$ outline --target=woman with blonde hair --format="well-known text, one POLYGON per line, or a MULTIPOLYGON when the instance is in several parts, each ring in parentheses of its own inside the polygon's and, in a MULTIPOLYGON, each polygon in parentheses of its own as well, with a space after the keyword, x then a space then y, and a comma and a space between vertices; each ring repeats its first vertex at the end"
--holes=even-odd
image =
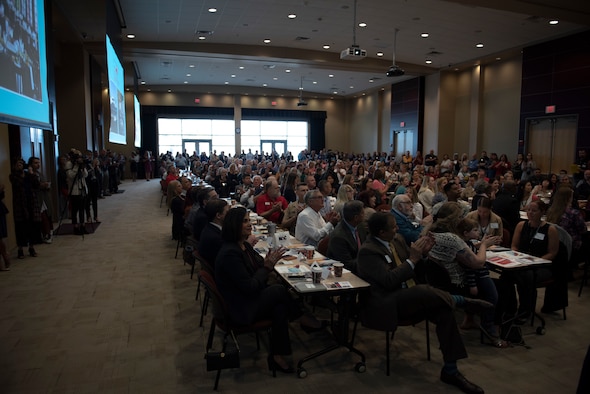
POLYGON ((424 176, 422 184, 418 193, 418 199, 423 205, 425 209, 429 214, 432 213, 432 200, 435 194, 435 189, 436 185, 434 177, 428 175, 424 176))
POLYGON ((342 218, 343 216, 342 210, 346 202, 350 201, 354 199, 354 189, 348 184, 344 184, 339 187, 336 201, 334 205, 334 209, 342 218))

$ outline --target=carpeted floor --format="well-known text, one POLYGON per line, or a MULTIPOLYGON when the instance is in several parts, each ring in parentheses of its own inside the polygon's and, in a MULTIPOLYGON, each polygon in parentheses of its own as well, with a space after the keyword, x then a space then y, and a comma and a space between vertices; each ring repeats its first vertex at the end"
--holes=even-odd
MULTIPOLYGON (((67 235, 74 235, 74 225, 70 223, 63 223, 53 232, 54 236, 67 235)), ((85 223, 86 234, 93 234, 97 230, 101 223, 99 222, 94 222, 92 223, 85 223)))

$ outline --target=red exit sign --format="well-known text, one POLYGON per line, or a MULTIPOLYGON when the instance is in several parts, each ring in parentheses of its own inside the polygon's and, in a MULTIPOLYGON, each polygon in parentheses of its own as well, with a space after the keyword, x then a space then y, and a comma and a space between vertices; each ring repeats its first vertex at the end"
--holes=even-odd
POLYGON ((554 105, 550 105, 545 107, 545 113, 548 114, 552 114, 556 112, 556 106, 554 105))

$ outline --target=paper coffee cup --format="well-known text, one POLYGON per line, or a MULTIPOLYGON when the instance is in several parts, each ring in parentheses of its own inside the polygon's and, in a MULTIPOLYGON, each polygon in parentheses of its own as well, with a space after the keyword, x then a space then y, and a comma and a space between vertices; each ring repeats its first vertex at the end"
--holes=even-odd
POLYGON ((322 268, 320 267, 313 267, 312 270, 312 277, 313 283, 317 284, 321 283, 322 275, 322 268))
POLYGON ((333 272, 335 277, 342 277, 344 265, 345 264, 338 262, 334 263, 333 262, 332 268, 333 266, 333 272))

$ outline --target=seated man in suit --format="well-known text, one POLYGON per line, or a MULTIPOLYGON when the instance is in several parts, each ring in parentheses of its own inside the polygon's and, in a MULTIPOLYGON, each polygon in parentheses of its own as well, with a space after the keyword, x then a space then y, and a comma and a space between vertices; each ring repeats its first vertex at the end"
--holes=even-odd
POLYGON ((210 200, 218 199, 217 193, 213 187, 207 187, 200 190, 197 199, 200 208, 198 210, 195 215, 193 222, 192 236, 193 236, 195 240, 200 241, 200 236, 202 231, 209 221, 206 214, 204 209, 210 200))
POLYGON ((221 248, 223 241, 221 237, 222 224, 226 214, 229 210, 230 207, 225 199, 216 199, 208 202, 204 209, 209 222, 204 228, 201 233, 198 249, 200 256, 210 264, 214 264, 218 252, 221 248))
POLYGON ((364 205, 361 201, 353 200, 345 203, 342 211, 343 215, 343 219, 336 226, 330 235, 327 253, 327 257, 342 262, 346 269, 356 273, 357 258, 359 249, 366 237, 366 226, 363 225, 365 217, 364 212, 364 205))
POLYGON ((426 319, 436 324, 436 330, 444 360, 444 365, 441 371, 440 379, 445 383, 454 385, 467 393, 483 393, 482 389, 465 378, 457 369, 457 360, 467 357, 467 353, 461 338, 453 312, 454 307, 468 307, 470 311, 493 306, 484 301, 453 295, 427 285, 415 285, 414 280, 414 268, 419 265, 423 256, 433 247, 434 239, 430 236, 423 236, 411 244, 408 259, 402 261, 393 242, 398 228, 394 217, 388 213, 376 212, 368 221, 370 235, 359 251, 357 270, 359 276, 371 284, 370 291, 365 294, 362 307, 363 321, 367 326, 376 329, 394 331, 399 321, 418 321, 426 319))

